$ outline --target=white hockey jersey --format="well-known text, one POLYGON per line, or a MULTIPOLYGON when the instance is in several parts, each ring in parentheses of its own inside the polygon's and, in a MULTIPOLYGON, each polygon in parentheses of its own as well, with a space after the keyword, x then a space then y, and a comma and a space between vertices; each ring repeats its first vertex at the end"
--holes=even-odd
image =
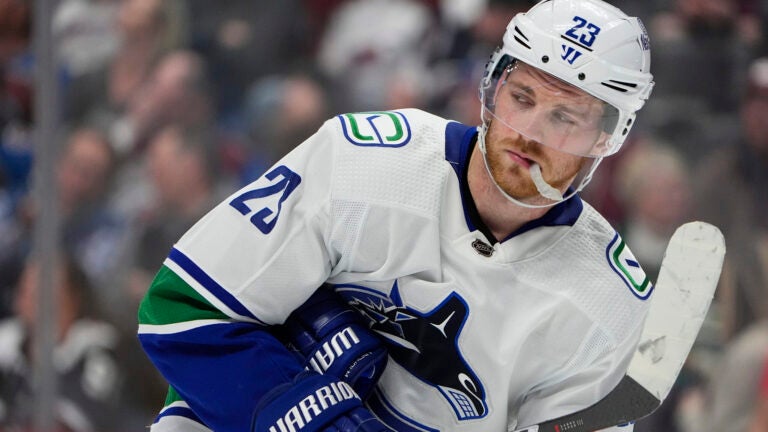
MULTIPOLYGON (((226 400, 226 410, 237 400, 226 383, 232 376, 208 377, 205 384, 195 385, 201 374, 231 374, 251 359, 274 355, 278 364, 281 353, 241 346, 236 336, 245 326, 279 325, 323 283, 331 283, 387 342, 391 360, 367 406, 396 431, 509 431, 583 409, 605 396, 623 376, 639 337, 653 287, 616 231, 593 208, 576 197, 560 204, 498 243, 487 237, 467 189, 466 172, 477 130, 416 110, 344 114, 327 121, 317 133, 276 164, 263 177, 229 197, 194 226, 175 246, 141 307, 139 335, 148 353, 182 395, 169 398, 152 431, 193 430, 193 421, 219 416, 209 399, 226 400), (210 360, 212 372, 177 372, 187 363, 199 366, 210 360), (211 353, 226 344, 228 363, 211 353)), ((248 380, 263 380, 244 375, 238 386, 248 386, 248 380)))

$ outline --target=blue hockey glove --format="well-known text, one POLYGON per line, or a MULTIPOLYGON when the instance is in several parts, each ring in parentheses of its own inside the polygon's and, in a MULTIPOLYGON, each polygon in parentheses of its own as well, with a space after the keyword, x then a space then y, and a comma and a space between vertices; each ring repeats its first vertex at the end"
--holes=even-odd
POLYGON ((364 325, 359 314, 348 306, 336 293, 326 287, 322 287, 314 293, 312 297, 289 316, 284 325, 289 343, 305 360, 305 366, 323 374, 328 374, 350 384, 360 397, 365 400, 375 386, 385 367, 388 359, 387 351, 383 343, 374 332, 364 325))
POLYGON ((320 375, 311 371, 304 371, 297 376, 292 383, 287 383, 277 387, 264 396, 256 409, 250 432, 281 432, 299 430, 307 432, 391 432, 391 430, 362 405, 362 402, 350 385, 329 375, 320 375))

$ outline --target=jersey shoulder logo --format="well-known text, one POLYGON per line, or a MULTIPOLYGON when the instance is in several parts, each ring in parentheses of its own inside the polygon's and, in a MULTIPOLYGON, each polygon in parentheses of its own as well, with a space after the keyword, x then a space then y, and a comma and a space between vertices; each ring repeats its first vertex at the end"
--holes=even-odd
POLYGON ((355 285, 338 285, 334 288, 368 320, 370 327, 384 338, 391 358, 421 381, 437 389, 452 408, 459 421, 483 418, 488 411, 484 387, 477 375, 469 366, 459 348, 458 340, 469 313, 469 307, 463 298, 453 292, 431 311, 423 312, 413 309, 403 304, 396 280, 390 294, 386 296, 377 291, 355 285))
POLYGON ((642 269, 639 263, 619 234, 617 232, 605 251, 608 262, 613 270, 619 276, 634 295, 642 300, 647 300, 653 290, 653 285, 642 269))
POLYGON ((411 139, 411 128, 406 116, 399 112, 393 111, 380 111, 376 112, 368 112, 344 114, 337 116, 341 122, 345 138, 354 145, 361 146, 386 147, 401 147, 407 144, 411 139))

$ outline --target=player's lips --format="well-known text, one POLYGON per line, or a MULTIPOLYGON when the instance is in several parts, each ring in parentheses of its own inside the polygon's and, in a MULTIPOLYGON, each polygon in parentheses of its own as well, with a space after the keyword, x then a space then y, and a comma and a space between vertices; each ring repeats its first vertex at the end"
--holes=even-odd
POLYGON ((526 154, 518 152, 514 150, 506 150, 506 152, 514 162, 520 165, 524 168, 529 169, 536 161, 528 157, 526 154))

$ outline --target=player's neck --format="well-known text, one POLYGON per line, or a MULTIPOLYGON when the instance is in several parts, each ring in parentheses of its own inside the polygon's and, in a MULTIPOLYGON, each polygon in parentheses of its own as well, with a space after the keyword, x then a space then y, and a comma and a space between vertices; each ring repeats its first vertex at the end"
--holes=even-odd
POLYGON ((496 239, 504 239, 528 222, 543 216, 549 208, 535 209, 525 208, 510 201, 500 193, 485 167, 480 149, 476 146, 472 153, 469 164, 467 176, 470 191, 480 217, 496 239))

